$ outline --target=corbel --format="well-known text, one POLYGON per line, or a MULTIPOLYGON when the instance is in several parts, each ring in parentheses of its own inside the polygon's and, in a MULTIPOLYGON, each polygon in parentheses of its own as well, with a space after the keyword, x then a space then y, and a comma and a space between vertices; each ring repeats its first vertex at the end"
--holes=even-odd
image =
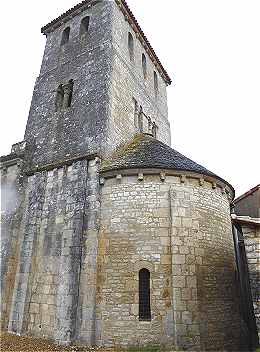
POLYGON ((121 182, 122 178, 122 175, 121 174, 117 174, 116 177, 117 182, 121 182))
POLYGON ((144 179, 144 174, 143 173, 139 173, 138 176, 138 181, 143 181, 144 179))
POLYGON ((205 182, 204 178, 201 177, 199 180, 200 187, 201 186, 203 186, 205 182))
POLYGON ((164 172, 160 172, 160 177, 161 181, 165 181, 166 177, 166 173, 164 172))
POLYGON ((181 175, 180 178, 181 183, 184 183, 182 184, 186 183, 186 175, 181 175))

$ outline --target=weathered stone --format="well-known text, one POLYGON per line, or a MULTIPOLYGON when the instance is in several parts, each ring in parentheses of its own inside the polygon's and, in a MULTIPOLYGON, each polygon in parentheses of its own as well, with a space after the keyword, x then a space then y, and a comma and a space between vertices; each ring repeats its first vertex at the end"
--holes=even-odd
MULTIPOLYGON (((51 338, 62 344, 76 342, 88 345, 120 345, 124 346, 160 344, 193 350, 231 349, 239 350, 239 318, 234 287, 234 254, 229 213, 229 202, 223 188, 232 188, 217 176, 170 148, 170 128, 167 116, 166 85, 170 83, 165 71, 151 49, 123 2, 106 1, 92 2, 88 8, 79 6, 82 12, 74 10, 67 16, 59 19, 46 29, 47 41, 40 74, 36 82, 25 137, 25 147, 15 147, 11 155, 3 158, 3 186, 12 189, 16 202, 7 201, 4 222, 2 280, 3 284, 3 326, 13 332, 51 338), (137 155, 127 168, 105 170, 111 152, 118 151, 117 147, 131 140, 131 148, 127 153, 130 161, 137 143, 148 148, 137 155), (80 36, 82 21, 89 16, 89 31, 84 37, 80 36), (142 55, 146 55, 147 78, 139 64, 142 55), (173 167, 161 167, 153 161, 158 159, 164 165, 173 167), (152 131, 156 138, 139 133, 152 131), (147 315, 142 317, 141 299, 147 315), (129 38, 133 38, 132 49, 127 45, 129 38), (180 167, 180 160, 187 163, 186 168, 180 167), (138 168, 131 167, 138 161, 138 168), (217 187, 212 188, 213 178, 217 187), (127 22, 122 13, 129 16, 127 22)), ((127 161, 124 151, 119 162, 127 161)))

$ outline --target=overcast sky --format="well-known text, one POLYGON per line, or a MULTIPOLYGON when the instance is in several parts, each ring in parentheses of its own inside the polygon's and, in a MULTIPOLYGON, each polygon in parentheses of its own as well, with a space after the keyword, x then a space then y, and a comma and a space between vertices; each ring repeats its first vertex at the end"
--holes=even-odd
MULTIPOLYGON (((164 66, 173 80, 173 84, 168 89, 169 112, 172 134, 172 147, 229 181, 236 188, 237 196, 260 183, 260 37, 260 0, 128 0, 129 5, 164 66)), ((1 103, 0 155, 8 154, 12 144, 22 140, 28 115, 34 83, 39 71, 46 38, 39 32, 42 26, 79 2, 75 0, 16 1, 1 2, 2 23, 1 54, 1 87, 3 91, 1 103)))

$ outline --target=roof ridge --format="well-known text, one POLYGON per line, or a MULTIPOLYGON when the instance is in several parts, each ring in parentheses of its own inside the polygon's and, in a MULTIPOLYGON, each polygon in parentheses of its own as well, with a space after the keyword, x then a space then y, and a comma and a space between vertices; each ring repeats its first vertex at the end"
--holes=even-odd
POLYGON ((246 192, 244 193, 240 196, 234 200, 234 204, 235 203, 254 193, 256 191, 260 189, 260 184, 257 185, 246 192))

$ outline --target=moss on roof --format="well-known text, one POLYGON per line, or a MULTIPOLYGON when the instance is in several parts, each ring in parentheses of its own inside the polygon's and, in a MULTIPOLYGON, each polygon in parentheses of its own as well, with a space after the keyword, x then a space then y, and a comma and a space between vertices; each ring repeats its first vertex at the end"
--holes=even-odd
POLYGON ((227 182, 212 172, 183 155, 169 146, 159 141, 150 135, 146 134, 138 134, 128 143, 120 147, 113 153, 111 157, 103 161, 101 165, 101 172, 117 170, 130 169, 151 168, 155 168, 188 171, 198 173, 207 176, 211 176, 216 178, 227 184, 232 188, 227 182))

